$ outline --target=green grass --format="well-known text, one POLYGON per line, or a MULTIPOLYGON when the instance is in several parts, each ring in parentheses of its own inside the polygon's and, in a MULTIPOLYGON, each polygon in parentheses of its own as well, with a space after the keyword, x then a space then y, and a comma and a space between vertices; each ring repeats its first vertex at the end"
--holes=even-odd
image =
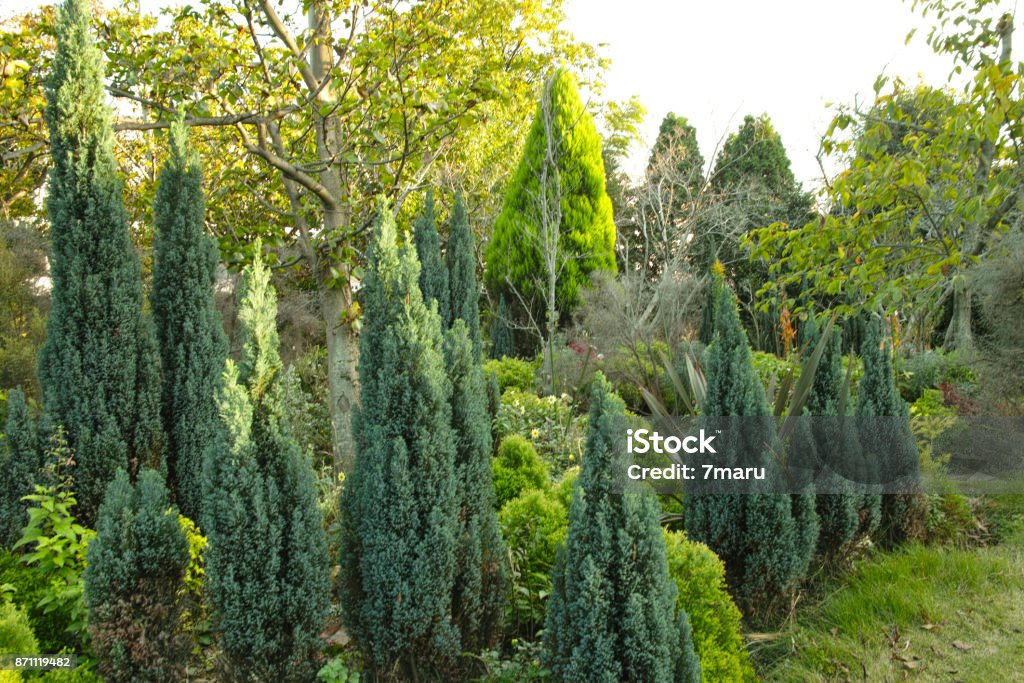
POLYGON ((912 546, 898 552, 867 559, 817 604, 797 610, 797 621, 783 630, 777 638, 755 649, 754 658, 765 681, 940 681, 1024 680, 1024 529, 1019 523, 1007 526, 1008 534, 1000 545, 970 549, 912 546))

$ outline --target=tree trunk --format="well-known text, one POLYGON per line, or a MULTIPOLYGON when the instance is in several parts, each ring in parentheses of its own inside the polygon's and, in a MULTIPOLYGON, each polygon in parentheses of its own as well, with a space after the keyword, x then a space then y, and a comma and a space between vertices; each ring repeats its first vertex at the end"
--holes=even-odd
POLYGON ((974 343, 971 322, 972 315, 971 292, 963 275, 959 274, 954 277, 953 286, 953 308, 951 318, 945 334, 943 348, 947 350, 957 349, 964 351, 971 351, 974 347, 974 343))
POLYGON ((328 357, 329 405, 331 422, 335 472, 350 472, 355 456, 355 445, 351 425, 351 414, 358 401, 358 339, 348 314, 352 294, 346 289, 323 289, 321 296, 322 312, 327 325, 326 338, 328 357))

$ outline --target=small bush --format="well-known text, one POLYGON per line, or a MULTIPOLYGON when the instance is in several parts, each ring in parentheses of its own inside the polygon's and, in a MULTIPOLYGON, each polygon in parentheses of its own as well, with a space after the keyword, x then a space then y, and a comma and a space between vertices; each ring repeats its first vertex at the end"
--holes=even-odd
POLYGON ((26 614, 32 629, 40 643, 43 652, 58 652, 63 648, 72 644, 66 631, 68 624, 67 615, 54 611, 48 612, 39 605, 44 596, 50 592, 50 584, 45 575, 36 568, 24 565, 20 560, 20 556, 5 550, 0 550, 0 585, 10 585, 15 589, 9 599, 26 614))
POLYGON ((794 383, 799 377, 800 366, 788 359, 783 359, 770 353, 759 351, 752 351, 751 358, 754 369, 757 373, 763 386, 767 387, 774 376, 777 387, 787 373, 792 372, 794 383))
POLYGON ((179 522, 176 510, 170 506, 168 491, 160 474, 153 470, 142 471, 137 487, 132 486, 125 471, 120 469, 108 487, 99 511, 96 537, 90 544, 87 555, 88 565, 84 574, 86 602, 89 610, 89 630, 102 677, 110 683, 139 681, 177 681, 185 678, 185 664, 190 645, 181 628, 182 602, 179 595, 190 560, 187 534, 179 522))
POLYGON ((922 540, 930 543, 966 545, 979 536, 981 526, 972 509, 969 499, 961 494, 926 494, 924 498, 924 528, 925 536, 922 540))
POLYGON ((499 508, 526 490, 544 488, 547 484, 547 473, 546 468, 533 447, 526 439, 518 435, 509 435, 500 444, 497 457, 493 461, 493 477, 496 501, 499 508))
MULTIPOLYGON (((29 654, 40 653, 39 646, 34 635, 27 615, 12 603, 4 601, 0 603, 0 654, 29 654)), ((0 683, 15 683, 22 680, 20 672, 0 670, 0 683)))
POLYGON ((576 466, 566 470, 559 481, 553 485, 552 492, 556 499, 568 510, 570 506, 574 485, 580 473, 580 467, 576 466))
POLYGON ((514 635, 533 637, 543 624, 545 604, 551 587, 549 573, 554 563, 557 547, 565 538, 568 526, 568 510, 549 491, 531 490, 510 501, 499 512, 502 533, 510 553, 512 596, 507 604, 505 621, 508 630, 514 635))
POLYGON ((517 434, 526 438, 534 445, 539 455, 549 466, 551 473, 557 474, 574 465, 579 464, 587 422, 574 416, 570 400, 567 395, 542 397, 515 389, 510 389, 503 394, 496 422, 496 434, 501 440, 511 434, 517 434))
POLYGON ((975 382, 974 373, 967 365, 962 355, 956 352, 946 353, 940 350, 929 350, 909 357, 897 363, 896 371, 898 388, 904 399, 910 403, 917 401, 928 390, 937 389, 943 384, 951 384, 957 386, 972 386, 975 382))
POLYGON ((741 631, 741 614, 726 590, 724 564, 706 545, 688 540, 683 532, 665 532, 669 571, 678 588, 677 607, 689 615, 695 648, 700 659, 703 681, 710 683, 720 681, 752 681, 756 679, 745 648, 741 631))
POLYGON ((524 392, 533 392, 536 387, 535 375, 537 365, 533 362, 527 361, 516 358, 505 357, 500 360, 490 360, 484 363, 484 374, 495 373, 502 393, 510 389, 517 389, 524 392))

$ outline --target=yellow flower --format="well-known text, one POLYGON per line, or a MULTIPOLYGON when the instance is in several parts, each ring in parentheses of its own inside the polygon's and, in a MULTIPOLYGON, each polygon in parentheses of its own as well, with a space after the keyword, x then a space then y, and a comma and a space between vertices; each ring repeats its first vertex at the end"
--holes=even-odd
POLYGON ((533 429, 531 432, 531 438, 535 439, 539 437, 540 433, 538 429, 533 429))

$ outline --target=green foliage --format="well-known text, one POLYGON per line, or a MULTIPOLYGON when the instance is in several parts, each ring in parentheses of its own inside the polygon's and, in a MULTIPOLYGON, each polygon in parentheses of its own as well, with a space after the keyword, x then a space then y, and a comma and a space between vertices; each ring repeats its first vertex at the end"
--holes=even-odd
POLYGON ((510 434, 517 434, 526 438, 532 443, 553 474, 557 474, 572 466, 581 462, 585 423, 574 416, 569 398, 567 395, 540 397, 532 393, 511 389, 502 394, 502 402, 496 421, 497 438, 503 439, 510 434))
POLYGON ((502 506, 525 491, 533 489, 545 489, 547 485, 547 469, 531 444, 524 438, 515 433, 504 438, 499 445, 497 456, 493 461, 493 476, 495 496, 498 507, 502 506))
POLYGON ((464 320, 467 327, 467 332, 472 345, 475 362, 479 363, 482 356, 482 343, 480 330, 479 289, 476 277, 476 253, 475 240, 470 227, 462 196, 457 194, 449 225, 449 235, 446 252, 446 258, 451 311, 449 325, 458 319, 464 320))
POLYGON ((503 537, 509 551, 512 589, 506 612, 506 627, 508 632, 532 639, 543 625, 547 600, 551 589, 550 572, 555 562, 557 547, 564 541, 568 526, 568 507, 546 490, 533 489, 526 491, 503 506, 499 514, 503 537))
POLYGON ((460 498, 456 489, 455 438, 452 432, 448 382, 443 366, 440 323, 437 314, 424 304, 418 284, 419 266, 412 250, 397 246, 394 219, 386 204, 380 204, 370 262, 363 288, 364 312, 360 346, 360 405, 352 417, 357 449, 354 471, 349 474, 342 499, 341 598, 346 628, 364 656, 368 669, 382 675, 397 670, 407 677, 450 670, 460 650, 459 630, 453 620, 452 603, 458 548, 460 498))
POLYGON ((138 681, 178 681, 185 677, 185 664, 190 645, 181 628, 182 604, 179 596, 190 559, 188 542, 160 473, 147 469, 140 474, 137 486, 133 488, 125 471, 119 471, 109 486, 99 512, 96 536, 89 544, 83 577, 92 649, 99 661, 98 671, 110 683, 138 681))
POLYGON ((284 407, 280 379, 283 372, 276 328, 276 295, 269 282, 269 271, 259 259, 245 269, 238 313, 243 342, 240 363, 226 362, 220 396, 220 421, 216 436, 204 454, 202 524, 210 543, 205 558, 205 588, 228 668, 236 678, 261 677, 276 680, 307 680, 313 675, 320 646, 320 634, 329 604, 328 554, 310 463, 295 440, 284 407))
MULTIPOLYGON (((813 445, 820 461, 840 464, 838 469, 827 465, 815 467, 817 481, 830 492, 818 494, 816 501, 819 529, 817 544, 817 553, 826 558, 835 558, 853 541, 860 527, 860 512, 864 499, 860 486, 851 480, 850 464, 858 463, 862 457, 858 440, 852 421, 833 419, 821 419, 810 422, 813 445)), ((817 366, 804 409, 804 415, 822 418, 838 418, 840 409, 847 413, 850 403, 844 393, 847 389, 841 354, 842 342, 841 331, 833 329, 817 366)), ((815 316, 809 315, 801 330, 801 346, 806 349, 814 348, 820 341, 822 333, 815 316)))
MULTIPOLYGON (((495 484, 492 478, 491 459, 491 432, 487 411, 484 377, 466 322, 458 316, 444 338, 444 359, 451 387, 451 424, 455 442, 455 470, 458 504, 457 553, 452 612, 461 633, 461 648, 467 652, 477 652, 496 643, 500 630, 506 590, 506 552, 502 542, 495 506, 495 484)), ((470 313, 478 316, 474 308, 470 313)))
POLYGON ((435 301, 443 330, 447 329, 452 323, 452 307, 449 289, 449 273, 442 258, 439 235, 437 230, 434 209, 433 194, 428 191, 423 212, 415 222, 413 237, 417 256, 421 266, 418 280, 424 303, 428 306, 435 301))
POLYGON ((27 615, 13 603, 3 600, 0 604, 0 654, 29 654, 40 653, 39 646, 31 627, 27 615))
POLYGON ((705 544, 689 541, 683 533, 665 531, 665 539, 669 572, 678 590, 676 602, 678 610, 688 614, 693 633, 693 642, 699 658, 704 681, 711 683, 718 681, 749 681, 755 679, 742 636, 741 615, 727 591, 724 564, 705 544))
POLYGON ((540 640, 534 640, 513 638, 511 644, 513 649, 510 655, 505 655, 501 652, 495 650, 484 652, 481 658, 486 668, 486 674, 480 680, 484 683, 517 683, 549 680, 551 671, 544 666, 542 660, 543 646, 540 640))
POLYGON ((499 301, 496 312, 493 313, 488 331, 490 343, 489 356, 493 359, 499 359, 515 356, 514 337, 511 326, 511 311, 506 301, 504 294, 499 296, 499 301))
POLYGON ((576 466, 566 469, 561 478, 553 485, 552 492, 562 505, 568 510, 570 506, 574 488, 580 473, 580 466, 576 466))
POLYGON ((484 371, 496 376, 501 393, 511 388, 524 392, 533 392, 536 387, 536 365, 532 362, 508 356, 504 356, 500 359, 487 360, 484 364, 484 371))
MULTIPOLYGON (((601 375, 593 383, 586 453, 572 501, 566 544, 559 549, 552 575, 552 592, 546 616, 544 638, 546 660, 556 681, 667 681, 683 673, 693 652, 693 640, 679 641, 688 634, 683 622, 676 622, 676 587, 669 576, 663 535, 659 523, 659 505, 652 494, 615 490, 616 469, 622 465, 621 435, 625 430, 625 407, 601 375)), ((683 681, 698 681, 700 675, 691 668, 683 681)))
MULTIPOLYGON (((31 285, 35 279, 46 274, 46 249, 44 237, 27 225, 2 221, 0 225, 0 387, 20 387, 34 400, 40 397, 36 373, 36 356, 45 339, 46 295, 31 285)), ((11 165, 5 165, 1 173, 7 173, 11 165)), ((14 40, 26 40, 22 33, 14 40)))
POLYGON ((0 546, 9 547, 17 541, 25 524, 28 504, 23 497, 32 493, 40 471, 42 460, 37 438, 36 427, 29 413, 24 394, 19 390, 11 390, 7 396, 7 417, 0 452, 0 546))
POLYGON ((595 270, 616 271, 614 222, 611 203, 606 192, 600 139, 592 119, 580 99, 575 79, 567 69, 558 69, 551 76, 526 139, 520 163, 510 183, 486 253, 485 283, 495 295, 512 290, 518 293, 530 308, 536 320, 544 320, 542 299, 546 282, 541 214, 551 211, 554 201, 559 204, 559 253, 556 305, 559 315, 568 315, 577 304, 580 292, 589 282, 589 274, 595 270), (550 184, 557 177, 557 188, 541 188, 543 175, 550 184), (558 193, 544 201, 540 194, 558 193), (549 144, 555 151, 549 155, 549 144))
POLYGON ((151 302, 163 373, 161 414, 167 439, 166 458, 169 481, 185 514, 193 518, 199 516, 203 448, 212 440, 217 418, 216 393, 227 352, 227 343, 213 297, 219 251, 214 240, 205 234, 202 174, 197 156, 188 147, 184 126, 177 122, 170 130, 168 160, 161 169, 153 210, 155 224, 153 274, 151 302))
POLYGON ((131 239, 118 165, 112 151, 112 133, 104 77, 103 56, 91 38, 91 14, 86 0, 69 0, 60 6, 56 30, 57 50, 48 84, 46 113, 52 161, 47 198, 51 240, 52 310, 47 322, 47 338, 39 359, 40 381, 50 422, 63 426, 78 463, 74 477, 83 521, 93 521, 106 486, 119 467, 137 469, 141 464, 158 465, 160 456, 159 367, 153 324, 143 316, 143 295, 138 258, 131 239))
POLYGON ((316 679, 325 683, 359 683, 361 679, 360 673, 350 668, 344 657, 335 657, 327 662, 318 672, 316 679))
MULTIPOLYGON (((912 491, 917 487, 919 478, 919 456, 917 443, 908 420, 909 410, 896 388, 890 342, 883 338, 881 324, 877 318, 871 318, 860 353, 864 364, 864 374, 860 382, 856 414, 863 420, 860 439, 865 459, 872 463, 876 463, 881 482, 894 484, 904 491, 912 491), (882 417, 887 419, 864 421, 865 417, 882 417)), ((882 495, 880 513, 880 540, 887 545, 895 545, 916 534, 921 512, 920 502, 914 493, 895 493, 882 495)))
POLYGON ((900 395, 909 403, 914 403, 928 391, 938 389, 942 384, 973 385, 976 380, 975 375, 967 365, 961 352, 955 351, 945 352, 940 349, 925 351, 911 356, 897 363, 897 383, 900 395))
POLYGON ((80 525, 71 511, 78 503, 70 487, 70 479, 63 472, 63 466, 70 461, 70 453, 63 436, 63 432, 59 427, 52 437, 46 457, 48 479, 53 483, 35 486, 35 493, 25 497, 29 503, 28 521, 14 549, 27 546, 27 550, 20 560, 27 565, 32 566, 48 581, 48 590, 42 593, 36 607, 48 615, 55 615, 66 623, 66 633, 69 645, 78 646, 86 641, 86 610, 83 597, 84 585, 81 576, 85 568, 87 546, 94 535, 93 531, 80 525))
MULTIPOLYGON (((732 494, 695 492, 686 498, 685 523, 688 537, 695 541, 706 543, 725 563, 730 588, 746 615, 755 622, 765 620, 785 603, 807 567, 807 558, 797 551, 802 539, 790 496, 783 494, 732 494)), ((721 436, 722 466, 771 466, 765 443, 765 435, 774 433, 775 426, 764 390, 753 368, 750 347, 740 322, 735 298, 727 287, 721 287, 714 314, 716 332, 705 354, 706 392, 701 409, 706 429, 713 429, 715 419, 741 415, 745 420, 730 423, 721 436)))
POLYGON ((20 561, 21 556, 6 550, 0 550, 0 586, 7 586, 14 590, 0 590, 12 602, 25 612, 29 619, 30 624, 42 648, 41 652, 56 652, 73 645, 66 630, 68 616, 57 611, 46 612, 39 604, 45 595, 51 591, 50 583, 47 577, 35 567, 26 565, 20 561))

